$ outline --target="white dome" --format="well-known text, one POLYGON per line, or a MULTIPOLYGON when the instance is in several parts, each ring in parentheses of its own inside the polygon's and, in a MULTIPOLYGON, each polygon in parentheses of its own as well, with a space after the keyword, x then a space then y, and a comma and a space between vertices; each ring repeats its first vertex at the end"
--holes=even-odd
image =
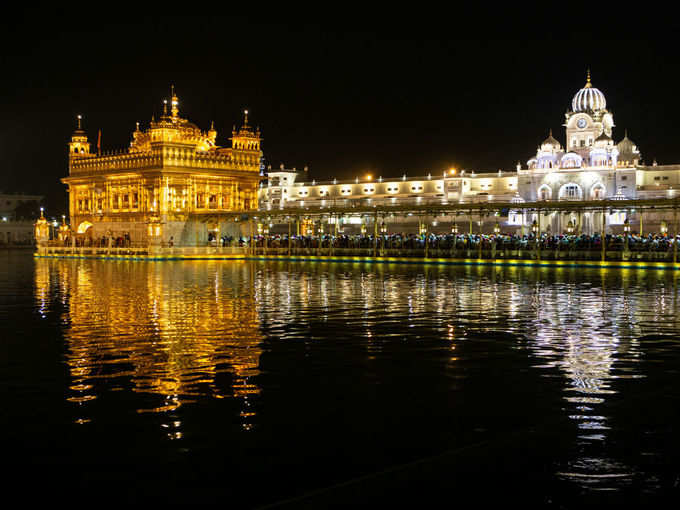
POLYGON ((599 89, 592 87, 590 79, 590 73, 588 73, 587 82, 585 86, 577 92, 572 101, 572 111, 576 112, 585 111, 601 110, 606 108, 606 100, 604 94, 599 89))

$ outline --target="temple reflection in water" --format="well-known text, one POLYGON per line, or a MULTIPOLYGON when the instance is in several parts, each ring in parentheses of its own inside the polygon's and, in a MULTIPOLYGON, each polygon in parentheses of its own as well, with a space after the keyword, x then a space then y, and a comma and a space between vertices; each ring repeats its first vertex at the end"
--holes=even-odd
MULTIPOLYGON (((559 477, 578 484, 588 474, 607 473, 623 483, 633 477, 630 461, 608 453, 604 446, 617 438, 626 424, 612 407, 642 386, 650 371, 644 343, 646 335, 675 335, 679 329, 676 274, 661 271, 549 269, 379 265, 185 261, 156 263, 37 259, 35 293, 38 314, 61 309, 70 381, 68 400, 78 406, 79 420, 88 421, 91 402, 113 391, 133 392, 141 398, 130 399, 137 412, 162 414, 170 438, 182 438, 182 405, 194 402, 201 408, 214 399, 229 399, 235 407, 220 407, 219 412, 230 415, 238 428, 249 430, 268 421, 256 408, 289 420, 290 409, 283 404, 297 392, 305 393, 338 378, 330 387, 352 374, 355 386, 389 385, 405 377, 422 390, 418 398, 435 401, 443 394, 423 384, 432 370, 441 370, 436 379, 468 380, 467 391, 482 387, 495 398, 515 398, 511 409, 522 409, 536 398, 552 402, 550 427, 562 428, 561 440, 569 443, 570 455, 554 464, 559 477), (392 366, 390 360, 408 351, 408 364, 392 366), (535 388, 545 380, 551 391, 535 388), (513 383, 524 391, 512 393, 513 383)), ((310 409, 320 405, 326 395, 321 389, 310 409)), ((458 389, 444 391, 446 403, 458 389)))
POLYGON ((252 267, 239 262, 217 269, 210 263, 183 263, 180 271, 176 264, 97 263, 61 260, 41 260, 36 263, 35 283, 38 309, 43 309, 51 295, 62 301, 66 359, 71 377, 69 401, 81 404, 97 398, 104 390, 126 390, 155 396, 141 412, 162 412, 171 411, 199 397, 236 398, 242 401, 241 418, 246 429, 252 413, 248 399, 261 391, 253 380, 258 373, 261 341, 253 292, 252 267))

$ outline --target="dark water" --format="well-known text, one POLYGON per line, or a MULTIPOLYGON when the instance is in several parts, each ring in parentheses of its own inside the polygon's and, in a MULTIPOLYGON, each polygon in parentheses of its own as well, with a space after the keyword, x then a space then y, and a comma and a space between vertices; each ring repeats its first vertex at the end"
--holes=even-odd
POLYGON ((280 503, 287 508, 363 505, 432 507, 508 503, 559 508, 640 506, 676 500, 680 490, 680 328, 677 274, 660 271, 438 267, 310 263, 189 262, 131 262, 34 259, 26 253, 0 252, 0 304, 2 439, 6 489, 32 500, 104 503, 121 501, 218 503, 227 507, 248 508, 280 503))

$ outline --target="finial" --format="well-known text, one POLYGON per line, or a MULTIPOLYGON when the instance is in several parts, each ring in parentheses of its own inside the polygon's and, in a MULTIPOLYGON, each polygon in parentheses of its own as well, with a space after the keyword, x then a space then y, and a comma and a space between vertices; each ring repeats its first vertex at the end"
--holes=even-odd
POLYGON ((171 85, 171 113, 173 118, 177 118, 178 116, 178 99, 175 93, 174 89, 174 85, 171 85))
POLYGON ((163 111, 163 115, 166 116, 167 116, 167 100, 163 100, 164 107, 163 111))
POLYGON ((550 127, 549 132, 549 136, 552 137, 552 130, 550 127))
POLYGON ((591 88, 592 86, 591 81, 590 70, 588 67, 587 72, 587 81, 585 87, 586 88, 591 88))
POLYGON ((136 125, 136 131, 139 131, 139 124, 140 124, 137 120, 136 125))
POLYGON ((80 115, 77 115, 77 129, 79 130, 83 129, 81 127, 81 123, 82 115, 78 114, 80 115))
POLYGON ((627 127, 624 131, 624 138, 625 138, 629 137, 627 135, 627 127))
POLYGON ((248 126, 248 111, 246 108, 244 111, 244 127, 247 126, 248 126))
POLYGON ((214 131, 214 121, 211 121, 211 125, 210 130, 213 131, 214 131))

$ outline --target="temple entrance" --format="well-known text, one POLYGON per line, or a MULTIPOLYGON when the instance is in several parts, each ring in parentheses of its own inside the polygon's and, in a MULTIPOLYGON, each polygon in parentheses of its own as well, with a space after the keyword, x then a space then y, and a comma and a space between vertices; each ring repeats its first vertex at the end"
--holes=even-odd
POLYGON ((81 246, 92 246, 93 224, 87 221, 83 221, 85 222, 80 223, 76 231, 76 245, 81 246))

